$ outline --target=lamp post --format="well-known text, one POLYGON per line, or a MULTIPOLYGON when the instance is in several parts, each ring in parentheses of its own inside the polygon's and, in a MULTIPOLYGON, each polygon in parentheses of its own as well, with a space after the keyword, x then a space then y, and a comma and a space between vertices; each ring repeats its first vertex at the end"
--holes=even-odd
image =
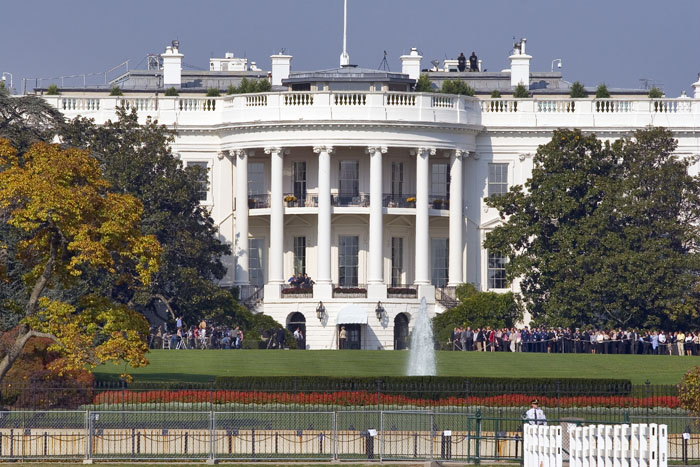
POLYGON ((554 70, 554 63, 558 61, 557 68, 562 68, 562 60, 563 59, 559 58, 557 59, 552 60, 551 67, 551 72, 555 71, 554 70))

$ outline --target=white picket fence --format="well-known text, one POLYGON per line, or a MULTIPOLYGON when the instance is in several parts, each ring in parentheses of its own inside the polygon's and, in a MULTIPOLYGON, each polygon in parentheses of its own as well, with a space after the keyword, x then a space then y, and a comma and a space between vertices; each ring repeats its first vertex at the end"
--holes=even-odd
MULTIPOLYGON (((582 427, 572 427, 569 431, 569 467, 667 467, 668 463, 667 456, 668 452, 667 425, 648 424, 633 424, 631 425, 593 425, 582 427)), ((524 467, 561 467, 564 457, 562 449, 562 426, 524 425, 524 467)))

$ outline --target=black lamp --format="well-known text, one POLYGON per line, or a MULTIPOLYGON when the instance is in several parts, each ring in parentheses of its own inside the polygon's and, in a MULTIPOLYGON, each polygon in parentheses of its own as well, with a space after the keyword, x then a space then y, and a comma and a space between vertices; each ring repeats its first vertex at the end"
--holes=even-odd
POLYGON ((326 311, 325 306, 324 306, 322 301, 320 301, 316 309, 317 318, 320 320, 322 320, 326 311))
POLYGON ((386 312, 381 303, 381 301, 378 301, 377 306, 375 310, 376 316, 379 321, 381 321, 386 312))

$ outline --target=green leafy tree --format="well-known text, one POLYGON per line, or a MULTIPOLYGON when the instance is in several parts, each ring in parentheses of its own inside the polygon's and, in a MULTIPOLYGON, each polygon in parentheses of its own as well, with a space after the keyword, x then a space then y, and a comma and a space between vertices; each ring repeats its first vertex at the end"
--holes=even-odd
POLYGON ((569 96, 572 98, 584 98, 588 97, 588 94, 583 85, 583 84, 578 81, 575 81, 571 86, 569 96))
POLYGON ((672 155, 677 145, 670 132, 659 127, 636 131, 634 137, 603 144, 593 135, 584 135, 578 130, 557 130, 550 142, 538 148, 531 177, 524 186, 514 186, 504 195, 486 199, 487 204, 498 209, 504 222, 486 235, 484 247, 504 253, 508 259, 506 270, 508 279, 519 278, 524 302, 533 317, 547 324, 570 326, 594 325, 634 327, 679 326, 697 317, 697 279, 700 267, 696 246, 700 240, 696 226, 700 213, 700 181, 688 175, 689 161, 672 155))
POLYGON ((171 97, 174 96, 178 96, 179 94, 178 90, 175 87, 171 87, 165 90, 165 96, 171 97))
POLYGON ((493 90, 491 94, 491 98, 501 98, 501 95, 500 91, 496 90, 493 90))
POLYGON ((220 95, 220 91, 216 88, 211 87, 213 88, 208 88, 206 95, 208 97, 219 97, 220 95))
POLYGON ((58 95, 60 94, 58 86, 56 84, 52 84, 48 86, 46 94, 49 95, 58 95))
POLYGON ((422 73, 419 77, 415 85, 415 92, 434 92, 433 86, 427 73, 422 73))
POLYGON ((522 319, 522 311, 513 293, 479 292, 473 284, 462 284, 455 291, 460 304, 438 315, 433 320, 433 328, 438 342, 443 343, 448 342, 452 330, 456 327, 469 326, 473 328, 489 327, 494 328, 512 327, 515 323, 522 319))
POLYGON ((125 302, 133 302, 139 311, 156 310, 159 302, 165 305, 172 318, 181 314, 188 323, 194 323, 205 317, 221 323, 232 324, 243 309, 233 298, 230 291, 217 286, 215 282, 223 278, 226 271, 221 258, 230 254, 230 248, 218 240, 216 226, 206 210, 200 203, 201 182, 207 177, 206 169, 198 166, 185 167, 172 155, 169 145, 174 134, 156 122, 150 121, 143 125, 139 125, 136 112, 119 108, 117 112, 118 120, 98 127, 89 120, 79 119, 72 121, 64 135, 64 140, 69 144, 90 150, 101 163, 106 178, 117 191, 130 194, 142 201, 144 208, 142 232, 154 235, 162 245, 161 266, 148 286, 120 299, 125 302))
POLYGON ((596 98, 610 98, 610 94, 607 87, 604 83, 600 83, 596 89, 596 98))
POLYGON ((258 79, 249 80, 244 76, 238 86, 231 84, 227 90, 227 94, 239 94, 250 93, 269 92, 271 89, 271 84, 269 80, 264 79, 256 80, 258 79))
POLYGON ((648 94, 648 98, 663 98, 663 94, 662 90, 657 87, 653 87, 649 90, 648 94))
POLYGON ((111 88, 109 96, 123 96, 123 91, 116 85, 111 88))
POLYGON ((454 80, 447 80, 443 81, 441 87, 440 92, 446 94, 454 94, 461 95, 474 96, 475 92, 473 88, 464 81, 459 79, 454 80))
POLYGON ((681 407, 696 417, 700 416, 700 366, 695 366, 684 375, 678 387, 678 394, 681 407))
POLYGON ((528 89, 521 83, 519 83, 515 88, 513 93, 513 97, 516 98, 529 98, 530 96, 528 89))

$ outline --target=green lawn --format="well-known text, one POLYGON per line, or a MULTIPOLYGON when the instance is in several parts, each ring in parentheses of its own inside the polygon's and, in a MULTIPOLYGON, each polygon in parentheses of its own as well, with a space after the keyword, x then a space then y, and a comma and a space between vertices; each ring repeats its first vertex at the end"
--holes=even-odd
MULTIPOLYGON (((150 363, 147 367, 129 370, 135 381, 161 381, 206 382, 217 376, 297 375, 360 376, 399 376, 404 374, 409 353, 398 351, 348 351, 204 350, 154 350, 147 355, 150 363)), ((629 379, 639 385, 647 380, 654 384, 677 384, 687 370, 700 363, 700 358, 679 356, 557 354, 447 352, 438 352, 438 374, 442 376, 459 376, 597 378, 616 378, 629 379)), ((95 372, 98 379, 116 379, 125 367, 109 364, 97 368, 95 372)))

